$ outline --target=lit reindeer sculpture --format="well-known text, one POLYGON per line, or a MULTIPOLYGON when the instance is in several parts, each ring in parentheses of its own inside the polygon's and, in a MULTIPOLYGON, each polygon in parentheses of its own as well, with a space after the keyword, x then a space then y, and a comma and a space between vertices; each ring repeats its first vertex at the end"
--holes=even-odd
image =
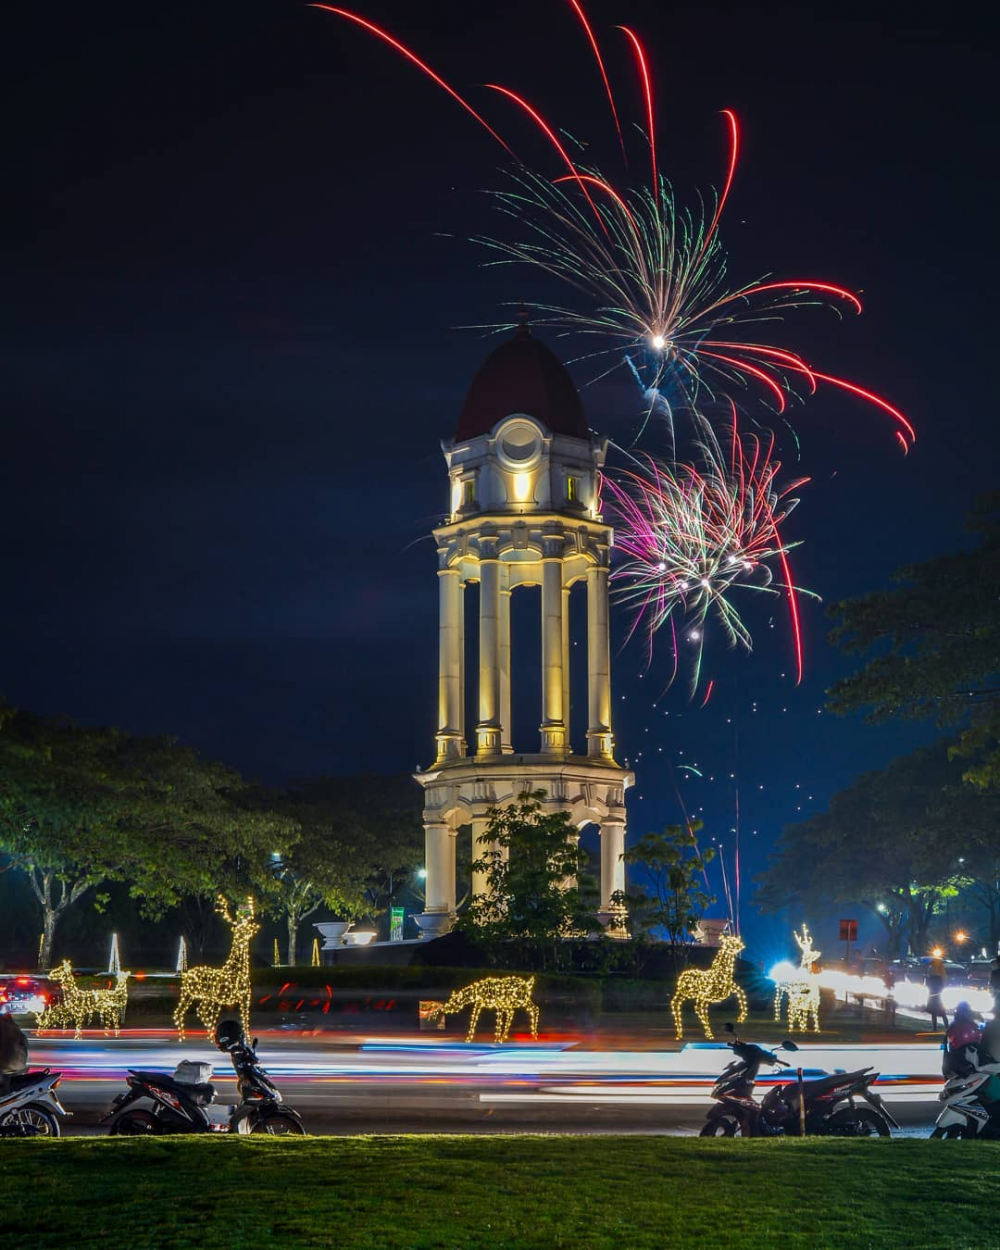
POLYGON ((531 996, 535 980, 534 976, 528 978, 510 976, 485 978, 453 993, 436 1014, 454 1014, 472 1004, 472 1010, 466 1042, 473 1041, 479 1017, 484 1008, 496 1012, 496 1026, 495 1039, 498 1044, 505 1042, 508 1038, 515 1010, 524 1009, 529 1015, 532 1039, 537 1039, 539 1011, 531 996))
POLYGON ((739 936, 723 935, 720 939, 719 949, 710 967, 706 970, 691 968, 684 970, 679 977, 671 1004, 677 1039, 683 1038, 683 1006, 689 999, 694 1001, 696 1014, 708 1039, 713 1038, 708 1015, 708 1006, 725 1000, 735 995, 739 1003, 739 1023, 746 1019, 748 1008, 745 992, 734 980, 735 960, 745 945, 739 936))
POLYGON ((801 935, 793 929, 793 934, 801 952, 800 967, 777 981, 774 1004, 774 1020, 780 1020, 782 998, 787 1001, 788 1031, 808 1031, 811 1023, 813 1031, 819 1032, 819 1017, 820 993, 819 978, 812 968, 822 953, 813 948, 811 936, 807 926, 803 924, 801 935))
POLYGON ((219 895, 216 908, 233 930, 231 952, 222 967, 193 966, 182 973, 179 1001, 174 1018, 180 1041, 185 1040, 184 1024, 187 1013, 194 1007, 209 1036, 213 1037, 224 1008, 238 1007, 244 1032, 249 1031, 251 995, 249 945, 260 926, 254 918, 254 899, 248 896, 245 906, 238 909, 234 919, 225 899, 219 895))
POLYGON ((112 1028, 117 1038, 126 1009, 128 994, 127 982, 131 972, 123 971, 116 973, 114 987, 98 989, 83 989, 78 986, 69 960, 63 960, 50 974, 62 989, 61 1002, 49 1004, 43 1012, 36 1012, 38 1033, 52 1029, 74 1026, 74 1039, 81 1038, 83 1026, 98 1018, 106 1034, 112 1028))

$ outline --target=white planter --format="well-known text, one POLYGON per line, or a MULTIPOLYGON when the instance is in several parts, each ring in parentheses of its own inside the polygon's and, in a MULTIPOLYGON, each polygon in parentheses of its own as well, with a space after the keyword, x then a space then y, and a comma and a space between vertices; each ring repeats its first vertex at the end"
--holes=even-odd
POLYGON ((352 928, 353 922, 324 922, 320 923, 314 923, 314 927, 318 929, 324 940, 323 950, 331 950, 338 949, 345 945, 348 932, 352 928))

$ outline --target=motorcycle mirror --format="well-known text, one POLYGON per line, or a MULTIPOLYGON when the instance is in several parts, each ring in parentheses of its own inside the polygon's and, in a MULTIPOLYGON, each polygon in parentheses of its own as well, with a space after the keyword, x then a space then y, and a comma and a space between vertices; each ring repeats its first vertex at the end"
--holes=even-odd
POLYGON ((252 1049, 256 1050, 258 1046, 259 1042, 259 1037, 254 1037, 252 1044, 252 1049))
POLYGON ((781 1049, 788 1051, 796 1052, 799 1048, 795 1042, 789 1039, 785 1039, 781 1044, 781 1049))

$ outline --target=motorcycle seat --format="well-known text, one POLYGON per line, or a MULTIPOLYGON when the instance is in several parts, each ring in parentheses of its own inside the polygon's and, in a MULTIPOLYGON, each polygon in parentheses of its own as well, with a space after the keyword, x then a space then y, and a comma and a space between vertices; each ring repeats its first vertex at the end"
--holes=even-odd
POLYGON ((838 1086, 852 1084, 864 1078, 872 1069, 868 1067, 863 1069, 857 1070, 851 1072, 837 1073, 818 1078, 805 1081, 804 1086, 810 1093, 818 1093, 825 1089, 831 1089, 838 1086))
POLYGON ((11 1091, 33 1084, 45 1077, 49 1073, 48 1069, 41 1070, 36 1069, 8 1075, 9 1085, 11 1091))
POLYGON ((210 1083, 186 1083, 177 1081, 173 1075, 159 1071, 137 1070, 130 1069, 129 1072, 143 1082, 164 1088, 200 1102, 206 1100, 210 1102, 215 1099, 216 1091, 214 1086, 210 1083))

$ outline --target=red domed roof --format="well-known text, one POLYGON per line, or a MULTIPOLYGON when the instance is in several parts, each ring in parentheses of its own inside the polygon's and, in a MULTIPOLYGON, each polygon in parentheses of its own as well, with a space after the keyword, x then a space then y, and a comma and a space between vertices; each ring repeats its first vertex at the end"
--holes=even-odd
POLYGON ((526 324, 520 324, 512 338, 505 341, 490 354, 475 374, 459 417, 456 440, 461 442, 490 432, 501 419, 514 413, 526 414, 537 419, 552 433, 584 439, 588 438, 588 427, 581 399, 565 367, 544 344, 532 336, 526 324))

